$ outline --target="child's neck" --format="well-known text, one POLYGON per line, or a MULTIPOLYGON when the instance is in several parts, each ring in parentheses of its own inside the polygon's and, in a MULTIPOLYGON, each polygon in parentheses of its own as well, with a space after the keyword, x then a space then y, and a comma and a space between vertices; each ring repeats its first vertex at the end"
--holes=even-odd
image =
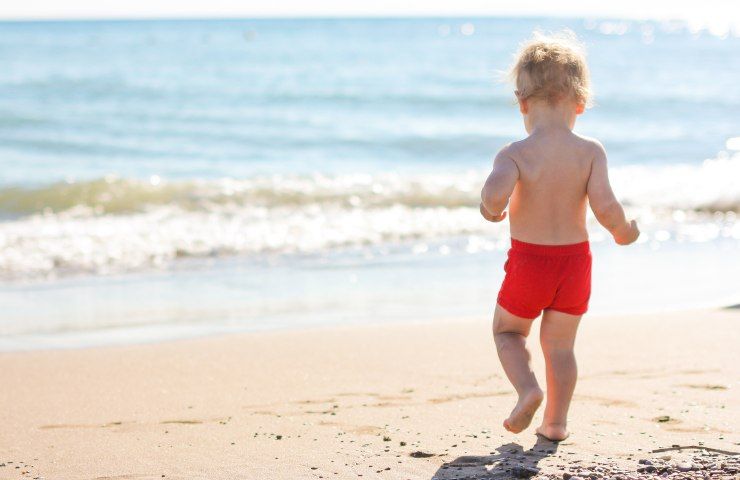
POLYGON ((550 131, 565 130, 572 130, 577 116, 574 108, 565 102, 562 102, 553 106, 552 105, 536 103, 531 105, 525 119, 525 126, 529 134, 542 133, 550 131))

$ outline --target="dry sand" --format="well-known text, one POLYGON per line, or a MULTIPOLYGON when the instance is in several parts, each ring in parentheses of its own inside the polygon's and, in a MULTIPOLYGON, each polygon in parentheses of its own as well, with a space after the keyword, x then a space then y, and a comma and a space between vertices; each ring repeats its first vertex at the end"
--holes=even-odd
MULTIPOLYGON (((511 465, 519 463, 562 477, 563 471, 608 460, 634 472, 640 460, 670 454, 673 462, 700 451, 685 449, 651 455, 650 451, 663 447, 695 445, 740 452, 740 364, 738 350, 740 311, 726 310, 657 315, 585 318, 577 344, 580 374, 571 414, 572 437, 558 445, 538 440, 531 429, 514 436, 500 426, 516 400, 496 358, 488 321, 460 321, 244 334, 150 345, 73 350, 0 354, 0 479, 30 478, 75 479, 221 478, 226 479, 380 478, 387 479, 511 478, 511 465), (432 455, 421 458, 411 456, 414 451, 432 455)), ((532 337, 537 371, 542 379, 543 366, 534 331, 532 337)))

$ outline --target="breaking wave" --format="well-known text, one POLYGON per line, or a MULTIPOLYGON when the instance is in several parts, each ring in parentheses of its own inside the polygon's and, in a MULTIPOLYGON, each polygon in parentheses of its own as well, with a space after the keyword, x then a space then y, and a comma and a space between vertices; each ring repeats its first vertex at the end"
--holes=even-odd
MULTIPOLYGON (((486 172, 474 171, 448 174, 373 174, 290 176, 277 175, 240 179, 166 181, 157 177, 141 180, 108 177, 91 181, 58 183, 39 187, 5 187, 0 194, 0 266, 0 277, 13 278, 41 277, 72 272, 108 273, 166 266, 175 258, 243 254, 318 252, 328 249, 381 244, 387 242, 423 241, 455 236, 473 235, 505 238, 506 225, 492 225, 480 220, 477 209, 480 188, 486 172)), ((740 208, 740 153, 722 155, 698 165, 626 166, 611 169, 613 186, 632 213, 639 218, 647 238, 704 241, 719 237, 740 238, 740 223, 735 221, 740 208)))

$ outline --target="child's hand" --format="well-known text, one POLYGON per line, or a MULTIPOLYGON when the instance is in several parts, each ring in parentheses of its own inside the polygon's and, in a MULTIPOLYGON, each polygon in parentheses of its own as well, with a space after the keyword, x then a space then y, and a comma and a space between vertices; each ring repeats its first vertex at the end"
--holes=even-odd
POLYGON ((620 245, 628 245, 636 241, 640 234, 640 232, 638 228, 635 220, 632 220, 628 223, 626 223, 621 227, 614 231, 613 236, 616 243, 620 245))
POLYGON ((486 210, 482 202, 480 204, 480 212, 484 219, 494 223, 499 222, 505 219, 507 215, 506 211, 502 212, 499 216, 493 215, 486 210))

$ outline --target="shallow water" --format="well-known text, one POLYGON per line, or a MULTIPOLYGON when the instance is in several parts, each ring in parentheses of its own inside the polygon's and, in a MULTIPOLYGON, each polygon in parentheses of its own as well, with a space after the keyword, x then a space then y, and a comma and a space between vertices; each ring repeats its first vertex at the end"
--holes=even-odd
MULTIPOLYGON (((0 350, 39 348, 60 348, 150 341, 231 332, 388 322, 491 318, 497 291, 503 277, 504 245, 475 250, 480 239, 473 237, 424 244, 411 243, 314 255, 278 255, 256 259, 248 257, 185 261, 173 269, 122 275, 70 277, 52 281, 17 284, 0 289, 0 300, 4 307, 0 350)), ((606 241, 594 242, 593 294, 587 321, 602 321, 607 314, 658 312, 707 308, 740 303, 736 281, 740 266, 736 240, 725 240, 708 243, 662 244, 643 242, 628 248, 618 248, 606 241)))

